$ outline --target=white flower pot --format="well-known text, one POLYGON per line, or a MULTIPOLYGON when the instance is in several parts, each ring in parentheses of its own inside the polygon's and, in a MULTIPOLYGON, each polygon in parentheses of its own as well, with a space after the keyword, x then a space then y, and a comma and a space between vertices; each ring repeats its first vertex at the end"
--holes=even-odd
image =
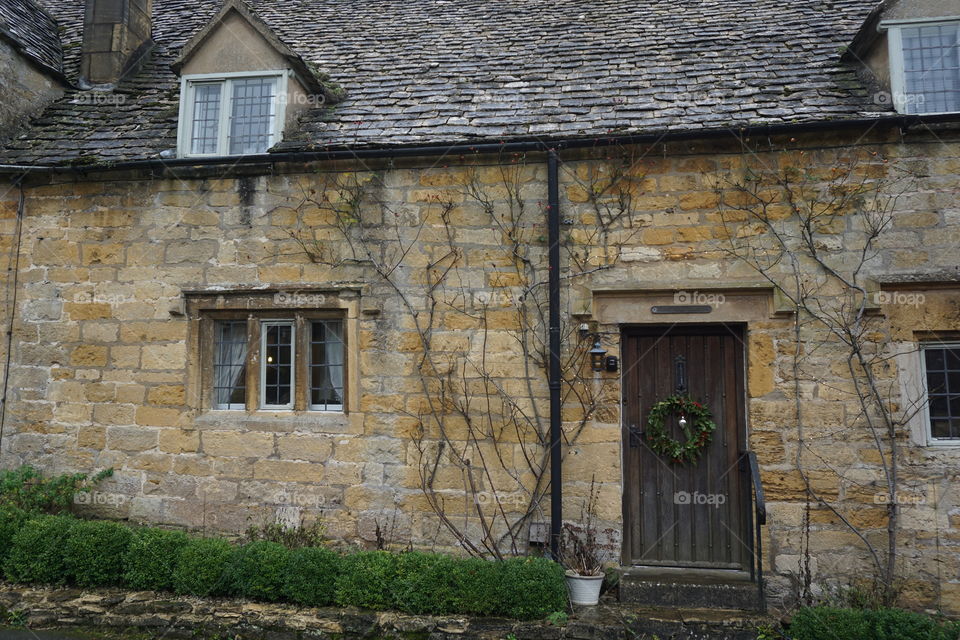
POLYGON ((574 605, 597 605, 599 601, 600 590, 604 579, 604 575, 596 576, 582 576, 572 571, 568 570, 566 573, 566 581, 571 601, 574 605))

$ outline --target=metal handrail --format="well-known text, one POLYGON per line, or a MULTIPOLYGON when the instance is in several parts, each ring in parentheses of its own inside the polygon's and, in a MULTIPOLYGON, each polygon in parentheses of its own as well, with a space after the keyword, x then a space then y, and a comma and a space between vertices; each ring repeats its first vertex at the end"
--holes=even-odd
POLYGON ((758 525, 766 525, 767 516, 763 486, 762 486, 756 454, 752 451, 748 451, 746 454, 748 458, 755 501, 755 505, 758 525))
POLYGON ((756 454, 752 451, 748 451, 743 454, 749 467, 754 505, 755 541, 755 563, 760 607, 762 611, 766 611, 763 575, 762 526, 766 525, 767 515, 765 500, 756 454))

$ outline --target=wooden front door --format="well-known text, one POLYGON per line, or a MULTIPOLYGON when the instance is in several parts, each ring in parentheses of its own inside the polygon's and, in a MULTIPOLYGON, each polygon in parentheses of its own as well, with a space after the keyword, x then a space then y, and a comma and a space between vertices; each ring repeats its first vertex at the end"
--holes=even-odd
MULTIPOLYGON (((745 570, 750 567, 752 537, 749 530, 749 486, 739 463, 745 440, 743 329, 729 325, 682 326, 672 325, 624 330, 622 346, 623 374, 624 527, 623 564, 745 570), (710 408, 716 427, 712 440, 695 463, 677 463, 659 456, 646 445, 647 415, 654 404, 680 391, 710 408)), ((676 415, 666 420, 667 431, 677 440, 685 439, 676 415)))

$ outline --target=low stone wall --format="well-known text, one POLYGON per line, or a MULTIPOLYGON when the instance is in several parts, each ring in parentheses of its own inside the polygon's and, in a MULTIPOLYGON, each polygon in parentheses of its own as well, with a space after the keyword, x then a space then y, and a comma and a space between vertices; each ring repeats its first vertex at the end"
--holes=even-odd
POLYGON ((757 624, 764 622, 763 618, 720 611, 689 612, 646 611, 611 605, 580 609, 563 627, 541 622, 523 622, 506 619, 454 616, 432 617, 344 608, 307 608, 230 599, 204 599, 152 592, 134 592, 112 589, 37 588, 0 583, 0 614, 16 612, 11 617, 33 629, 77 626, 119 630, 140 629, 154 632, 165 638, 196 638, 227 634, 239 640, 346 640, 350 639, 445 640, 622 640, 658 637, 694 640, 755 640, 757 624))

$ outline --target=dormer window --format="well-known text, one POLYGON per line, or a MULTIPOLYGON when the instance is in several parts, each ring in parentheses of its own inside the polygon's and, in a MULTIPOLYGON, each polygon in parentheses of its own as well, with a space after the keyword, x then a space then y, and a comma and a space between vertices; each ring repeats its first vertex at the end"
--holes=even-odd
POLYGON ((178 139, 179 156, 184 157, 225 156, 264 153, 279 140, 283 124, 287 73, 283 71, 252 74, 241 73, 184 75, 181 81, 181 103, 178 139))
POLYGON ((883 21, 880 27, 888 29, 889 37, 891 90, 896 111, 908 114, 930 114, 960 112, 960 17, 944 20, 919 20, 883 21))
POLYGON ((224 0, 219 13, 191 37, 171 67, 181 78, 177 156, 182 157, 218 157, 265 153, 297 125, 299 115, 306 109, 333 104, 344 97, 342 90, 330 82, 313 66, 280 40, 270 27, 250 11, 243 0, 224 0))

